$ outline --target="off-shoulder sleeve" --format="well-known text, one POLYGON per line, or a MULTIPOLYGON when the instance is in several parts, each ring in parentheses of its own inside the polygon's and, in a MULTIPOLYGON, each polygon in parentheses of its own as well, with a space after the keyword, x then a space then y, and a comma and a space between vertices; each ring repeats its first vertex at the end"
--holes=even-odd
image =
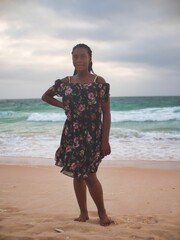
POLYGON ((107 83, 99 83, 98 86, 99 97, 101 101, 108 101, 110 94, 110 85, 107 83))
POLYGON ((53 87, 53 88, 55 95, 60 96, 58 97, 63 97, 65 90, 66 85, 61 79, 57 79, 54 84, 53 87))

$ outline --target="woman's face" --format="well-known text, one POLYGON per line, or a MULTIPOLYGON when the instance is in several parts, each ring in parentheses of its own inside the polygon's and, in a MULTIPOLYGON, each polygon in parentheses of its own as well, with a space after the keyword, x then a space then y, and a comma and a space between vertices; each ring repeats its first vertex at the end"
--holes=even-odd
POLYGON ((89 64, 91 60, 89 55, 87 49, 83 48, 76 48, 73 52, 72 56, 73 64, 76 70, 79 71, 84 71, 88 70, 89 64))

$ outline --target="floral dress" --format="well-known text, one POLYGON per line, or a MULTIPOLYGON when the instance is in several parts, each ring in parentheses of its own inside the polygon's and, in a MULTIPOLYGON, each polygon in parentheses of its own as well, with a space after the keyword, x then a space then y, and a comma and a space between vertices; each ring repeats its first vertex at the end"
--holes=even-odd
POLYGON ((55 95, 62 97, 62 100, 65 106, 65 113, 67 117, 64 126, 61 138, 60 146, 57 150, 55 156, 55 165, 63 168, 62 169, 61 172, 71 177, 81 177, 86 178, 91 173, 95 173, 103 157, 104 157, 101 151, 102 125, 102 116, 101 101, 107 101, 109 97, 109 83, 99 83, 95 80, 93 83, 87 84, 71 83, 68 76, 69 81, 63 81, 59 79, 55 81, 53 88, 55 95))

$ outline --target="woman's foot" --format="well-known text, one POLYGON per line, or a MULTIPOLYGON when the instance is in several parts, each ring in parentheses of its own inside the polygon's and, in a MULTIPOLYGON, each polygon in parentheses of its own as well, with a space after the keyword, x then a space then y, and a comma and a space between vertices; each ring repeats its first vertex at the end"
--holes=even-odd
POLYGON ((114 221, 109 218, 106 213, 107 212, 103 212, 99 213, 101 212, 98 213, 100 220, 100 225, 103 226, 109 226, 110 224, 114 224, 114 221))
POLYGON ((79 217, 74 219, 74 221, 85 222, 90 219, 89 218, 87 211, 86 213, 81 212, 79 217))

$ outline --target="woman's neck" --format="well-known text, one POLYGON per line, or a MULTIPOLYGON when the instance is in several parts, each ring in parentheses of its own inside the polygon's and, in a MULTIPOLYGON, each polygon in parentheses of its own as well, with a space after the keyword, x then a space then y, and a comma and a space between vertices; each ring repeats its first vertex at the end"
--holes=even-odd
POLYGON ((72 81, 72 82, 77 83, 91 83, 93 79, 92 74, 88 72, 78 72, 77 74, 73 76, 72 81))
POLYGON ((77 74, 75 76, 80 80, 86 78, 88 78, 91 74, 87 71, 83 72, 77 72, 77 74))

